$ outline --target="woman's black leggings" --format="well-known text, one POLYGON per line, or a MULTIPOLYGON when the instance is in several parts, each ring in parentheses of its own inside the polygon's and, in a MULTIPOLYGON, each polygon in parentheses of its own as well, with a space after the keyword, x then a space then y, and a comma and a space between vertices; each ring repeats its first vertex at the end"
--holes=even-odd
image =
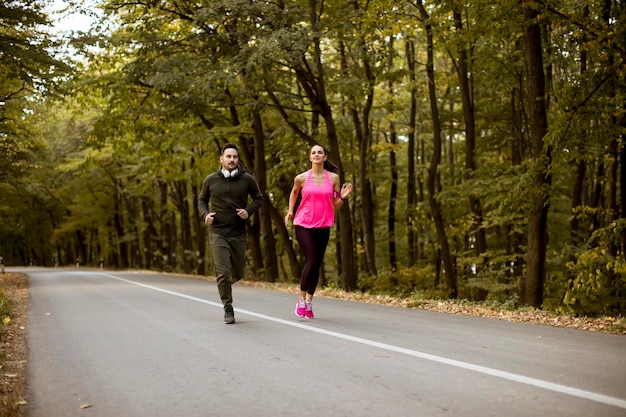
POLYGON ((314 295, 319 279, 319 275, 320 269, 329 240, 330 234, 330 228, 305 228, 297 225, 295 228, 296 237, 305 256, 306 262, 302 270, 301 277, 301 283, 300 290, 310 295, 314 295))

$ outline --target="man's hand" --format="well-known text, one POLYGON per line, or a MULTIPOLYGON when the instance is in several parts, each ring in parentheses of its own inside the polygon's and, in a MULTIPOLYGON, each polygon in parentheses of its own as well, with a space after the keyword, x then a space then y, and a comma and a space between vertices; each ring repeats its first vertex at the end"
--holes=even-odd
POLYGON ((237 214, 240 218, 244 219, 244 220, 248 218, 249 216, 248 212, 244 209, 236 209, 237 214))
POLYGON ((207 224, 211 224, 213 223, 214 217, 216 213, 214 212, 210 213, 205 217, 205 223, 207 224))

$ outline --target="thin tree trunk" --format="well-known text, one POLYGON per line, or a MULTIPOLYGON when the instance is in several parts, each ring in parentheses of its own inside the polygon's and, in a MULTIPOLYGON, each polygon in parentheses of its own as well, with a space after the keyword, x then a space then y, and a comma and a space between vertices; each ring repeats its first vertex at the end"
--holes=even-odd
POLYGON ((172 212, 167 213, 167 237, 169 241, 168 244, 169 261, 170 271, 179 271, 180 260, 178 256, 178 252, 177 250, 179 241, 179 237, 177 232, 176 221, 176 213, 172 212))
MULTIPOLYGON (((368 167, 369 153, 371 142, 371 131, 369 125, 369 116, 373 105, 374 91, 373 85, 375 80, 366 58, 363 58, 363 68, 367 78, 368 84, 368 93, 366 101, 360 113, 355 107, 350 109, 359 147, 359 168, 358 172, 359 180, 359 191, 361 216, 363 245, 365 262, 365 269, 368 274, 373 276, 377 275, 377 271, 375 255, 374 217, 373 213, 374 207, 371 185, 368 175, 369 169, 368 167)), ((342 68, 343 71, 347 71, 347 61, 343 42, 340 42, 340 49, 342 68)))
MULTIPOLYGON (((205 224, 201 221, 198 206, 198 204, 192 204, 192 215, 191 219, 193 230, 195 231, 196 245, 196 274, 203 276, 206 274, 206 265, 204 261, 206 254, 207 228, 205 224)), ((198 187, 194 186, 192 189, 192 201, 197 202, 198 200, 198 187)), ((192 184, 196 184, 199 182, 192 178, 192 184)), ((192 168, 195 164, 195 159, 192 159, 192 168)))
POLYGON ((149 208, 151 202, 150 198, 145 196, 141 198, 141 204, 142 208, 144 225, 143 230, 143 234, 144 246, 146 254, 146 269, 151 270, 153 266, 154 247, 153 240, 157 237, 157 233, 156 229, 154 225, 154 220, 150 211, 149 208))
MULTIPOLYGON (((268 282, 276 282, 279 274, 278 269, 278 261, 276 253, 276 244, 272 226, 272 220, 271 213, 265 202, 259 210, 258 214, 260 223, 260 240, 263 253, 263 261, 265 280, 268 282)), ((265 149, 264 136, 261 116, 257 111, 253 111, 251 115, 252 125, 254 136, 254 153, 255 159, 254 170, 256 178, 262 192, 265 196, 267 202, 271 198, 267 194, 267 171, 265 157, 265 149)))
POLYGON ((605 166, 603 160, 599 160, 596 167, 592 186, 591 194, 591 198, 590 205, 593 210, 593 215, 592 219, 593 229, 596 230, 601 227, 602 221, 599 214, 601 210, 594 210, 596 209, 600 209, 604 199, 603 186, 605 171, 605 166))
POLYGON ((411 40, 407 40, 405 45, 410 91, 409 118, 407 152, 407 173, 408 177, 407 184, 407 237, 408 267, 414 266, 418 259, 417 238, 416 228, 418 227, 416 217, 417 198, 416 183, 416 164, 415 160, 416 146, 417 93, 416 80, 415 43, 411 40))
MULTIPOLYGON (((388 207, 388 218, 387 222, 388 234, 388 240, 389 262, 392 272, 397 271, 396 235, 395 231, 396 213, 396 202, 398 190, 398 176, 399 178, 395 149, 397 142, 397 134, 393 117, 389 124, 389 141, 392 146, 389 156, 389 162, 391 174, 391 182, 388 207)), ((389 42, 388 65, 388 72, 392 74, 394 67, 393 63, 394 51, 394 45, 395 37, 391 36, 389 42)), ((394 110, 394 83, 391 78, 388 82, 388 87, 390 100, 389 107, 389 112, 393 114, 394 110)), ((392 285, 397 285, 397 278, 395 274, 392 274, 392 285)))
MULTIPOLYGON (((576 212, 583 204, 583 195, 584 183, 586 172, 586 163, 585 159, 581 158, 576 165, 576 176, 574 180, 574 185, 572 191, 571 210, 570 233, 570 237, 572 245, 576 246, 581 242, 580 229, 580 214, 576 212)), ((582 48, 580 55, 580 69, 581 75, 584 75, 587 70, 587 51, 582 48)), ((587 4, 584 8, 584 15, 586 19, 589 14, 589 7, 587 4)), ((571 260, 575 261, 573 255, 571 260)))
MULTIPOLYGON (((607 199, 608 225, 618 219, 619 211, 617 204, 618 172, 618 165, 621 159, 619 153, 621 152, 616 133, 609 145, 609 161, 607 184, 607 199)), ((603 7, 603 19, 608 28, 612 28, 611 15, 611 1, 605 0, 603 7)), ((616 84, 614 75, 608 79, 607 97, 611 100, 615 99, 616 84)), ((608 243, 608 252, 614 259, 617 255, 617 247, 616 240, 611 237, 608 243)), ((610 267, 607 272, 607 288, 611 289, 615 281, 615 273, 610 267)), ((609 124, 612 128, 612 132, 618 132, 619 128, 615 114, 614 112, 609 118, 609 124)), ((614 55, 608 55, 608 68, 614 67, 614 55)))
MULTIPOLYGON (((135 237, 129 242, 130 248, 130 252, 131 266, 134 268, 138 268, 142 269, 145 268, 140 251, 140 245, 139 238, 141 235, 141 228, 140 219, 141 219, 139 211, 138 200, 135 195, 125 199, 128 212, 129 223, 127 227, 129 231, 132 230, 131 234, 135 237)), ((89 260, 92 260, 90 255, 89 260)), ((85 259, 86 263, 88 259, 85 259)))
MULTIPOLYGON (((128 246, 125 238, 125 234, 123 216, 123 211, 122 196, 118 193, 120 186, 116 181, 115 190, 115 195, 114 197, 115 201, 114 216, 113 216, 117 242, 117 248, 118 252, 117 257, 119 260, 119 267, 126 270, 129 266, 128 253, 128 246)), ((84 253, 79 253, 80 258, 84 260, 84 253)))
MULTIPOLYGON (((466 143, 465 174, 465 179, 468 180, 472 178, 476 169, 475 158, 476 128, 475 130, 475 114, 472 90, 468 76, 469 70, 467 48, 461 47, 459 51, 458 68, 458 73, 460 89, 465 125, 466 143)), ((484 228, 482 226, 483 218, 482 207, 480 199, 473 195, 469 195, 469 204, 473 220, 472 232, 475 240, 475 254, 478 256, 486 251, 486 237, 484 228)), ((463 28, 460 11, 454 10, 455 27, 462 33, 463 28)))
MULTIPOLYGON (((624 142, 626 139, 626 135, 621 135, 620 139, 622 144, 620 148, 620 209, 621 207, 620 214, 621 218, 626 218, 626 151, 624 148, 624 142)), ((626 253, 626 230, 622 231, 621 245, 620 249, 623 254, 626 253)), ((622 132, 626 131, 626 117, 622 117, 621 126, 621 130, 622 132)))
POLYGON ((162 186, 162 190, 164 202, 162 206, 163 211, 163 229, 162 227, 163 238, 164 270, 169 272, 177 270, 178 262, 176 251, 178 244, 178 238, 176 226, 176 218, 175 213, 170 211, 167 209, 170 198, 168 191, 169 185, 167 182, 163 181, 162 186))
POLYGON ((581 243, 580 226, 580 214, 576 212, 582 205, 582 196, 585 176, 586 174, 586 161, 582 159, 576 164, 576 175, 574 180, 574 184, 572 192, 571 209, 570 234, 571 241, 574 246, 576 246, 581 243))
POLYGON ((543 302, 543 288, 545 280, 545 269, 547 238, 547 223, 549 203, 549 188, 551 184, 550 168, 551 158, 551 149, 549 145, 544 145, 543 140, 547 131, 545 76, 543 66, 541 34, 540 28, 536 20, 540 11, 534 8, 540 4, 530 1, 522 1, 522 10, 524 27, 523 42, 526 76, 526 99, 529 110, 531 148, 535 163, 533 177, 532 191, 530 195, 531 207, 528 223, 527 262, 526 274, 521 284, 520 303, 540 308, 543 302))
POLYGON ((433 127, 433 151, 428 169, 427 185, 429 202, 437 233, 441 257, 445 271, 444 271, 449 298, 456 298, 458 294, 457 285, 456 270, 453 264, 445 228, 445 224, 440 206, 437 197, 439 185, 438 178, 438 169, 441 159, 442 146, 441 131, 441 122, 439 116, 435 83, 434 62, 434 42, 433 38, 432 27, 429 22, 430 18, 423 5, 422 0, 415 2, 426 29, 427 39, 427 58, 426 71, 428 79, 429 100, 431 107, 431 112, 433 127))
MULTIPOLYGON (((187 196, 187 182, 183 180, 178 180, 173 182, 172 187, 172 196, 174 204, 178 211, 178 217, 180 220, 180 224, 179 228, 180 232, 180 239, 182 246, 182 258, 178 261, 182 263, 183 272, 187 274, 191 273, 192 269, 191 264, 191 258, 193 249, 192 244, 190 223, 189 216, 190 216, 189 203, 187 196)), ((186 169, 184 163, 181 168, 183 173, 186 169)))

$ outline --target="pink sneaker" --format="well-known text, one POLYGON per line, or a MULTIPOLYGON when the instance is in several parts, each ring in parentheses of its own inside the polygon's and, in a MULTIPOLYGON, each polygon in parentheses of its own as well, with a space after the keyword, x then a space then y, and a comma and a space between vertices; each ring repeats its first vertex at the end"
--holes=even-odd
POLYGON ((301 299, 297 302, 296 306, 295 313, 298 317, 305 317, 306 315, 306 307, 305 300, 301 299))
POLYGON ((305 315, 304 317, 308 319, 312 319, 314 318, 314 314, 312 308, 312 303, 310 302, 305 302, 306 309, 305 310, 305 315))

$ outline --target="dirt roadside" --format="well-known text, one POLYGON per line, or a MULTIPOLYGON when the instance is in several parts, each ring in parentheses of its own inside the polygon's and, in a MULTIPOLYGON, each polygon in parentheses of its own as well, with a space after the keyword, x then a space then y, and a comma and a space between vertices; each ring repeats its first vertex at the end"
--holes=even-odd
POLYGON ((28 283, 26 275, 14 273, 0 274, 0 288, 11 302, 10 307, 10 316, 0 318, 4 323, 3 330, 0 334, 0 417, 20 417, 24 416, 26 400, 27 332, 28 283))

